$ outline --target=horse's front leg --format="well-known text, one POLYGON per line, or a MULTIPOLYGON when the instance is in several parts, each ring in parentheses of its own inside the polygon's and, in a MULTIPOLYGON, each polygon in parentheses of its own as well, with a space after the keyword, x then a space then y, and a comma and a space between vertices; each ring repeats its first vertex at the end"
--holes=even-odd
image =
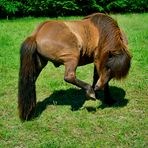
POLYGON ((112 105, 116 102, 112 97, 110 93, 109 86, 108 82, 107 82, 104 88, 104 99, 105 103, 111 106, 112 105))
POLYGON ((94 65, 94 69, 93 82, 92 86, 93 88, 94 89, 97 82, 99 78, 99 75, 96 68, 96 65, 94 65))
POLYGON ((68 62, 64 64, 65 66, 65 73, 64 80, 69 83, 73 84, 85 90, 86 90, 86 95, 88 100, 89 99, 96 100, 95 93, 92 87, 92 86, 87 83, 76 78, 76 74, 77 62, 71 61, 72 62, 68 62))
POLYGON ((94 72, 93 81, 93 85, 92 85, 94 90, 96 90, 94 91, 101 90, 101 88, 104 92, 104 102, 109 105, 111 105, 115 103, 115 100, 112 99, 109 88, 109 82, 111 78, 110 74, 110 70, 106 71, 103 72, 105 73, 101 73, 103 74, 99 76, 99 70, 97 68, 98 65, 96 63, 94 66, 94 72), (100 81, 99 79, 100 77, 100 81), (101 86, 103 87, 100 87, 101 86))

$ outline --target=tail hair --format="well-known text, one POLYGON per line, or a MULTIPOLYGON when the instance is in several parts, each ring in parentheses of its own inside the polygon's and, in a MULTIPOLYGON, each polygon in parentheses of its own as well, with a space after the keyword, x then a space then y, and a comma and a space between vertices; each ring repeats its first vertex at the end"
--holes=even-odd
POLYGON ((19 76, 18 93, 18 104, 19 116, 22 121, 26 120, 30 120, 33 114, 36 104, 36 94, 35 85, 37 69, 36 66, 36 52, 37 46, 36 42, 35 37, 31 36, 32 37, 28 37, 23 43, 20 50, 20 65, 19 76))

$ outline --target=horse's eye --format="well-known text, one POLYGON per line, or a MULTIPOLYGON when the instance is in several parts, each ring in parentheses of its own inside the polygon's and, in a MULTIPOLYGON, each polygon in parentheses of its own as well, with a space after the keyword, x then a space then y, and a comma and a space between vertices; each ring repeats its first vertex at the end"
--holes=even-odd
POLYGON ((111 68, 110 67, 108 63, 105 65, 105 67, 107 70, 111 68))
POLYGON ((112 58, 114 56, 111 54, 109 54, 109 58, 112 58))

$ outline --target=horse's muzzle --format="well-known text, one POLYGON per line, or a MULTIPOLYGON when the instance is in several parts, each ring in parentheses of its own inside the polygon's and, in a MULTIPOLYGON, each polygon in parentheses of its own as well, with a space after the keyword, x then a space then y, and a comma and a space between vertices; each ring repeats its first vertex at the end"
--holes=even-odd
POLYGON ((94 89, 95 91, 100 90, 104 90, 104 86, 102 87, 97 85, 96 84, 94 89))

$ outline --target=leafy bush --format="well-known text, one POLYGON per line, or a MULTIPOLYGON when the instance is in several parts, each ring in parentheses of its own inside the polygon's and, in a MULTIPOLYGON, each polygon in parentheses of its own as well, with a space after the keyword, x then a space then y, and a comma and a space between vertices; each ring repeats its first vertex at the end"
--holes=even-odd
POLYGON ((143 12, 147 10, 148 10, 148 0, 115 0, 117 1, 113 1, 106 6, 106 7, 108 11, 112 10, 110 11, 121 12, 143 12))
POLYGON ((79 7, 79 10, 81 14, 86 15, 93 12, 98 12, 96 11, 100 12, 104 11, 103 7, 102 7, 99 5, 98 5, 96 0, 77 0, 76 2, 79 7))
POLYGON ((19 1, 12 1, 4 0, 0 0, 0 16, 15 15, 18 10, 19 12, 19 8, 21 4, 19 1))
POLYGON ((53 17, 51 16, 76 15, 86 15, 95 12, 143 12, 148 11, 148 0, 56 0, 14 0, 16 1, 10 0, 0 0, 0 17, 13 16, 30 16, 28 15, 35 16, 48 16, 53 17))

